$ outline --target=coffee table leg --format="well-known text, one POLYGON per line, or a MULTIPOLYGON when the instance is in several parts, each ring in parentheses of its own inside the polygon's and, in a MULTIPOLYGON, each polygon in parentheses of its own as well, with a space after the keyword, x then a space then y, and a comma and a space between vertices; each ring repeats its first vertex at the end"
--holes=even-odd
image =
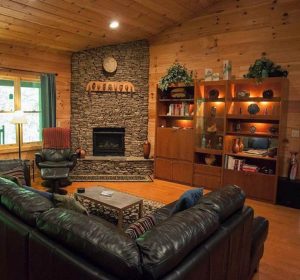
POLYGON ((143 202, 142 200, 139 204, 139 218, 142 218, 143 216, 143 202))
POLYGON ((122 230, 123 226, 123 211, 121 210, 119 210, 118 217, 118 224, 117 225, 120 230, 122 230))

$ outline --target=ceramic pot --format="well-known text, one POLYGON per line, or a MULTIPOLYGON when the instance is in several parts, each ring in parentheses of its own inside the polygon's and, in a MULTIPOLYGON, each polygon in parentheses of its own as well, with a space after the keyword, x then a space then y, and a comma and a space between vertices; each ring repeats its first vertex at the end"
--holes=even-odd
POLYGON ((273 98, 273 96, 274 94, 272 89, 266 89, 268 90, 264 90, 263 93, 263 98, 269 99, 273 98))
POLYGON ((260 110, 259 106, 255 103, 253 103, 248 106, 248 110, 249 114, 257 114, 260 110))
POLYGON ((234 140, 233 138, 232 149, 233 154, 234 153, 238 153, 239 151, 239 139, 235 138, 234 140))
POLYGON ((211 154, 207 154, 205 157, 205 159, 204 159, 206 164, 209 165, 213 165, 215 163, 216 159, 215 155, 211 154))
POLYGON ((209 99, 217 99, 219 96, 219 91, 216 89, 211 89, 208 93, 209 99))
POLYGON ((75 152, 77 154, 78 158, 85 158, 86 154, 86 151, 80 147, 78 147, 75 152))
POLYGON ((145 159, 149 159, 150 152, 151 148, 151 146, 150 142, 146 140, 143 144, 143 155, 145 159))

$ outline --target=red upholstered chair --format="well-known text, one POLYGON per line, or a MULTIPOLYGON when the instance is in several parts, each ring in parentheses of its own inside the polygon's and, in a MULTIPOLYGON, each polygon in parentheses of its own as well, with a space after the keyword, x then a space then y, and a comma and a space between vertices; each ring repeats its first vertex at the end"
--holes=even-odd
POLYGON ((41 152, 35 154, 35 158, 37 167, 41 170, 41 174, 43 179, 55 181, 55 185, 57 186, 58 180, 67 178, 69 173, 75 166, 77 162, 77 155, 71 151, 71 137, 69 128, 62 128, 43 128, 43 148, 41 152))

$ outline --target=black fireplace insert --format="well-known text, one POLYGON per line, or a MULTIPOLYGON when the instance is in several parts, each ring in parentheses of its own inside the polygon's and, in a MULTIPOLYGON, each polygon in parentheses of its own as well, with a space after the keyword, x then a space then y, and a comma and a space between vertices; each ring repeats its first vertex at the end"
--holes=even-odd
POLYGON ((125 154, 125 128, 109 128, 105 127, 107 128, 93 128, 93 155, 96 156, 124 156, 125 154))

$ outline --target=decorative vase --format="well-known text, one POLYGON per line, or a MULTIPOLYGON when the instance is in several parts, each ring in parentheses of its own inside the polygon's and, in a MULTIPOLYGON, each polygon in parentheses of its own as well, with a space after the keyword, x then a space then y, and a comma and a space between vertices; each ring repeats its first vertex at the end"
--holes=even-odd
POLYGON ((143 155, 145 159, 149 159, 150 152, 151 146, 150 142, 147 140, 143 143, 143 155))
POLYGON ((239 152, 242 152, 244 148, 244 146, 243 139, 240 139, 239 142, 239 152))
POLYGON ((289 179, 291 180, 295 180, 296 178, 297 173, 298 169, 298 163, 296 157, 298 153, 296 152, 291 152, 290 164, 289 171, 289 179))
POLYGON ((78 158, 85 158, 86 154, 86 151, 80 147, 78 147, 75 152, 76 153, 78 158))
POLYGON ((235 138, 234 140, 233 138, 232 151, 234 153, 238 153, 239 151, 239 139, 235 138))

